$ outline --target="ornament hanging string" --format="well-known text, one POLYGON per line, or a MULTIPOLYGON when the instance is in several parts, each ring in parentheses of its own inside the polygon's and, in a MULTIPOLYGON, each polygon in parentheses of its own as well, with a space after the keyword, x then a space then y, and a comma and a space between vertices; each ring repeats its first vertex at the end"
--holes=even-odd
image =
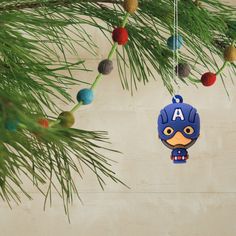
POLYGON ((173 41, 174 48, 173 53, 173 78, 178 88, 177 91, 174 92, 174 98, 179 92, 180 88, 178 82, 178 78, 179 70, 178 66, 179 62, 179 50, 178 46, 179 42, 179 38, 178 17, 178 0, 174 0, 174 17, 173 28, 174 26, 173 32, 174 30, 173 36, 174 34, 173 41))

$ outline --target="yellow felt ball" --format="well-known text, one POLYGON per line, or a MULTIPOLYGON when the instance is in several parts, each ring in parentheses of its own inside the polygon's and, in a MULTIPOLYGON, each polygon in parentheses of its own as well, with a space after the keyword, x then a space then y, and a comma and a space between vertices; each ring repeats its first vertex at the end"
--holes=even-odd
POLYGON ((137 10, 138 6, 138 0, 124 0, 124 2, 123 6, 125 10, 126 11, 131 14, 132 14, 137 10))
POLYGON ((75 119, 73 113, 68 111, 65 111, 61 113, 58 118, 60 121, 60 125, 65 128, 69 128, 72 127, 75 122, 75 119))
POLYGON ((224 59, 229 62, 233 62, 236 61, 236 48, 232 45, 227 47, 226 48, 224 52, 224 59))

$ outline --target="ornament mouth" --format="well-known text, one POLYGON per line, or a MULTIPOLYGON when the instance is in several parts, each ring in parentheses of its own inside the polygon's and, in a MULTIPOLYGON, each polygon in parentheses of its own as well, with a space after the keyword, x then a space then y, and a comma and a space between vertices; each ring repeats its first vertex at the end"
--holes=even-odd
POLYGON ((184 137, 182 133, 178 131, 173 137, 165 141, 168 143, 168 144, 174 147, 184 146, 184 147, 192 142, 192 139, 191 139, 184 137))
POLYGON ((162 140, 163 144, 170 149, 183 148, 187 149, 193 145, 196 141, 196 139, 192 139, 194 140, 190 140, 192 141, 186 145, 180 144, 178 144, 174 145, 174 146, 168 143, 167 140, 162 140))

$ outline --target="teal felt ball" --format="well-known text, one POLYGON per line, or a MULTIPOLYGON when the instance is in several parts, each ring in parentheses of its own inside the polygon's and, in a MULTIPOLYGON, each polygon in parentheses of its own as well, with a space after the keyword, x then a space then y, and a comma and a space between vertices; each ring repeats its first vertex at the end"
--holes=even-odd
POLYGON ((5 123, 5 128, 10 131, 15 132, 17 129, 19 122, 17 119, 8 119, 5 123))
POLYGON ((94 95, 93 90, 89 89, 83 89, 79 91, 77 95, 77 100, 78 102, 82 102, 83 105, 87 105, 91 103, 92 103, 93 99, 94 99, 94 95))
POLYGON ((168 38, 167 42, 167 46, 170 47, 168 48, 174 51, 181 48, 184 42, 183 41, 183 37, 180 35, 174 36, 176 35, 172 35, 172 36, 168 38))

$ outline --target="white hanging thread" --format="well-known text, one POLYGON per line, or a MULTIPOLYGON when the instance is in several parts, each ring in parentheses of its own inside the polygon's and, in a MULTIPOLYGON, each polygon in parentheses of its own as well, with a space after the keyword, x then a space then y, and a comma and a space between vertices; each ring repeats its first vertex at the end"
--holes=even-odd
POLYGON ((173 44, 174 42, 173 49, 174 49, 173 54, 173 78, 175 81, 178 87, 178 91, 174 93, 176 94, 179 90, 180 88, 177 81, 178 75, 178 62, 179 58, 178 43, 179 40, 178 35, 178 4, 178 0, 174 0, 174 20, 173 25, 174 29, 173 36, 173 44))

